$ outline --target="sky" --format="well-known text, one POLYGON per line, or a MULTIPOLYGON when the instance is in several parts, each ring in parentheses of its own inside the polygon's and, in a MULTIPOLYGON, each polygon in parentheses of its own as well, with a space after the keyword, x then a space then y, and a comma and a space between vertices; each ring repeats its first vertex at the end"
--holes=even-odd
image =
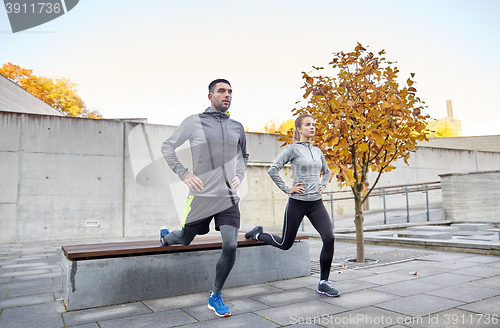
POLYGON ((312 66, 328 66, 335 52, 352 51, 358 41, 375 54, 385 48, 387 59, 395 62, 400 71, 400 82, 404 82, 413 72, 417 94, 428 107, 425 112, 435 119, 446 117, 446 100, 452 99, 454 117, 461 120, 464 134, 500 134, 500 103, 497 99, 500 73, 500 0, 418 0, 365 0, 349 1, 327 0, 254 0, 250 1, 196 0, 80 0, 76 7, 59 18, 23 32, 13 33, 4 7, 0 7, 0 64, 9 62, 33 70, 33 74, 51 77, 65 77, 78 84, 78 92, 89 109, 101 112, 104 118, 147 118, 151 124, 179 125, 186 116, 202 112, 209 105, 207 85, 216 78, 229 79, 233 89, 233 99, 230 110, 232 118, 253 130, 258 129, 271 119, 282 121, 292 118, 292 110, 302 98, 302 72, 312 72, 312 66))

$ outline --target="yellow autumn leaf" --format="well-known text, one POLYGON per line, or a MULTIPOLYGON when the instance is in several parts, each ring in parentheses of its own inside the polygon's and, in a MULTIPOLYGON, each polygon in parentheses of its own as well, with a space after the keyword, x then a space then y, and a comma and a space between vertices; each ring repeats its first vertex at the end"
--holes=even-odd
POLYGON ((385 140, 382 136, 378 135, 376 140, 376 144, 381 147, 384 145, 385 141, 385 140))

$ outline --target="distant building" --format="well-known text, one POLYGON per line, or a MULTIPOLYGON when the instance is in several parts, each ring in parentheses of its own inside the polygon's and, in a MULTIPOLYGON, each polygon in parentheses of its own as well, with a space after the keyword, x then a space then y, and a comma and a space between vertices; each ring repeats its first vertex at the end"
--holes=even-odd
POLYGON ((446 137, 458 137, 462 136, 462 127, 461 120, 453 118, 453 113, 452 104, 451 100, 447 100, 447 117, 440 119, 436 119, 429 121, 427 127, 431 131, 429 137, 433 138, 440 137, 435 133, 441 130, 442 131, 446 131, 446 137))

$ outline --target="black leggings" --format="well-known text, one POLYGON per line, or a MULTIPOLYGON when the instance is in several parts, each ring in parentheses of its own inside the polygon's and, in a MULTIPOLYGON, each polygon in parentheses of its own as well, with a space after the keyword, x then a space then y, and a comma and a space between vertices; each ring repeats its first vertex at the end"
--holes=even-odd
POLYGON ((331 222, 322 200, 312 201, 303 201, 290 198, 285 211, 282 237, 265 233, 260 234, 258 239, 270 245, 274 246, 283 250, 287 250, 292 247, 298 230, 304 216, 307 216, 313 226, 320 234, 323 244, 320 256, 320 267, 321 269, 320 280, 328 280, 329 275, 334 253, 334 237, 331 222))

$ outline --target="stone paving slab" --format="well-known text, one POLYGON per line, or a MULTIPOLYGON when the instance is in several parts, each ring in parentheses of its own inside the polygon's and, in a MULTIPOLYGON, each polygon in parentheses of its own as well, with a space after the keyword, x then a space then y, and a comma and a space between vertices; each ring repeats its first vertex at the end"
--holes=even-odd
POLYGON ((344 312, 318 320, 321 325, 325 327, 336 327, 344 328, 342 327, 359 328, 373 328, 392 327, 400 321, 403 323, 407 316, 371 306, 350 311, 344 312))
MULTIPOLYGON (((444 261, 450 261, 468 258, 473 258, 477 255, 472 254, 463 253, 447 252, 440 252, 436 254, 434 254, 427 259, 435 262, 444 261)), ((483 256, 485 255, 478 255, 479 256, 483 256)), ((487 255, 485 256, 490 256, 491 255, 487 255)))
MULTIPOLYGON (((238 287, 229 288, 224 290, 223 296, 229 299, 231 298, 246 297, 250 297, 263 294, 269 294, 278 292, 282 292, 284 290, 263 284, 257 284, 259 285, 254 285, 238 287)), ((208 296, 208 292, 206 295, 208 296)))
POLYGON ((434 275, 447 272, 450 270, 443 267, 438 267, 433 265, 426 261, 420 261, 412 261, 395 265, 395 267, 399 267, 401 271, 408 274, 417 272, 416 278, 420 278, 434 275))
POLYGON ((305 287, 317 287, 318 282, 318 278, 310 276, 306 277, 302 277, 293 279, 288 279, 274 282, 268 283, 266 285, 284 290, 288 290, 300 288, 305 287))
POLYGON ((394 265, 383 265, 385 266, 381 266, 370 268, 363 269, 371 275, 376 275, 393 272, 401 271, 402 269, 401 267, 394 265))
MULTIPOLYGON (((362 290, 378 286, 378 285, 370 283, 357 280, 342 280, 344 281, 332 283, 334 284, 332 285, 337 289, 338 289, 341 294, 362 290)), ((315 285, 314 289, 318 288, 315 285)))
POLYGON ((474 255, 476 256, 471 256, 462 258, 463 261, 471 262, 475 263, 479 263, 490 264, 499 263, 500 265, 500 257, 498 256, 484 255, 474 255))
POLYGON ((280 326, 255 314, 251 313, 237 315, 224 318, 218 318, 213 320, 205 321, 189 325, 186 327, 193 328, 221 328, 219 327, 230 328, 253 327, 260 328, 269 328, 280 327, 280 326))
POLYGON ((61 277, 61 272, 57 272, 53 273, 49 271, 50 272, 43 273, 36 275, 35 274, 18 276, 14 276, 12 280, 13 283, 19 282, 28 281, 39 279, 50 278, 56 278, 56 279, 61 277))
POLYGON ((340 307, 316 300, 304 302, 292 304, 265 310, 257 311, 255 313, 260 316, 282 325, 287 325, 293 323, 294 320, 300 317, 320 317, 346 311, 346 308, 340 307))
POLYGON ((472 282, 468 283, 471 285, 480 286, 489 288, 500 289, 500 275, 498 275, 493 277, 476 280, 472 282))
POLYGON ((36 279, 25 281, 0 284, 0 291, 7 290, 23 289, 30 288, 43 287, 55 285, 53 279, 48 278, 44 278, 42 279, 36 279))
POLYGON ((397 312, 408 316, 419 317, 427 315, 463 305, 465 303, 457 301, 429 295, 420 294, 406 297, 404 301, 400 300, 395 300, 379 304, 376 306, 391 311, 397 312))
POLYGON ((2 299, 0 301, 0 309, 4 309, 22 306, 32 305, 36 304, 54 302, 54 295, 51 293, 44 293, 46 294, 41 294, 26 296, 13 297, 2 299))
POLYGON ((414 328, 442 328, 446 327, 459 328, 493 328, 493 325, 485 325, 477 320, 480 319, 477 314, 470 312, 454 308, 426 316, 413 318, 405 324, 407 327, 414 328))
POLYGON ((465 268, 472 267, 478 265, 475 263, 470 261, 466 261, 462 259, 456 259, 453 261, 439 261, 429 262, 435 267, 439 267, 444 268, 448 270, 457 270, 465 268))
MULTIPOLYGON (((197 321, 181 310, 176 309, 174 310, 138 315, 131 317, 121 318, 103 321, 100 319, 98 323, 100 328, 136 328, 145 327, 143 328, 152 327, 171 327, 183 325, 196 322, 197 321)), ((79 328, 82 326, 76 326, 79 328)))
POLYGON ((380 285, 385 285, 398 282, 411 280, 417 278, 416 276, 408 274, 405 270, 405 272, 401 271, 397 271, 395 272, 391 272, 375 275, 374 275, 367 277, 358 278, 358 280, 375 284, 380 285))
MULTIPOLYGON (((156 312, 169 310, 177 308, 181 308, 196 305, 207 304, 208 300, 208 292, 202 293, 191 294, 159 299, 141 302, 153 311, 156 312)), ((224 297, 226 296, 224 292, 224 297)))
POLYGON ((300 302, 317 299, 319 295, 316 291, 316 286, 314 290, 306 288, 303 288, 274 293, 266 295, 260 295, 251 297, 252 299, 267 305, 274 307, 300 302))
POLYGON ((0 318, 0 327, 18 328, 35 327, 63 328, 64 325, 61 313, 65 311, 64 306, 61 301, 41 304, 7 309, 2 310, 0 318))
MULTIPOLYGON (((4 278, 0 278, 0 284, 10 283, 12 281, 12 277, 2 277, 4 278)), ((1 287, 0 289, 1 291, 1 287)))
POLYGON ((363 269, 361 270, 347 270, 334 273, 330 273, 330 281, 336 282, 353 279, 358 278, 368 277, 371 276, 371 272, 365 271, 368 269, 363 269))
POLYGON ((458 307, 461 309, 477 313, 487 314, 492 315, 496 315, 500 319, 500 296, 490 298, 458 307))
POLYGON ((463 284, 461 285, 448 287, 437 290, 427 291, 426 294, 432 295, 455 300, 467 303, 469 303, 496 296, 500 295, 500 290, 480 287, 467 284, 463 284))
POLYGON ((284 326, 282 327, 286 327, 303 328, 309 328, 322 327, 320 326, 315 324, 303 323, 299 323, 301 324, 297 324, 284 326))
POLYGON ((151 313, 151 310, 141 303, 131 303, 128 304, 98 308, 78 311, 67 312, 63 313, 64 322, 68 326, 83 324, 127 317, 143 314, 151 313))
POLYGON ((465 275, 453 273, 443 273, 418 279, 421 282, 426 282, 437 285, 448 286, 457 285, 470 282, 476 280, 480 279, 480 277, 474 276, 465 275))
POLYGON ((71 326, 73 327, 82 328, 100 328, 97 323, 91 323, 87 324, 75 326, 71 326))
POLYGON ((423 293, 434 290, 442 287, 430 283, 422 282, 418 279, 415 280, 407 281, 386 285, 373 288, 373 290, 389 293, 400 296, 410 296, 423 293))
POLYGON ((37 262, 31 263, 13 264, 2 265, 0 266, 4 269, 11 268, 17 269, 22 268, 28 268, 26 267, 32 268, 30 267, 44 266, 48 264, 47 262, 43 262, 39 261, 37 262))
POLYGON ((459 270, 451 271, 451 273, 456 273, 473 276, 486 277, 491 277, 499 274, 499 272, 498 268, 491 267, 485 266, 476 266, 472 267, 466 268, 459 270))
POLYGON ((49 278, 60 277, 61 275, 61 270, 55 270, 55 272, 54 272, 50 269, 46 269, 42 270, 32 270, 35 271, 40 271, 37 273, 32 273, 20 275, 13 276, 13 282, 20 281, 35 279, 37 278, 35 277, 42 278, 49 278))
MULTIPOLYGON (((231 315, 238 315, 246 313, 253 312, 270 308, 270 306, 249 298, 238 298, 240 299, 228 300, 224 300, 226 305, 231 309, 231 315)), ((212 320, 215 317, 214 312, 208 309, 206 302, 201 305, 194 306, 182 308, 182 310, 197 320, 200 321, 212 320)))
POLYGON ((400 299, 400 297, 395 295, 386 293, 379 291, 369 289, 360 290, 348 293, 342 293, 340 297, 330 298, 325 298, 321 299, 321 301, 341 307, 351 310, 389 301, 397 299, 400 299))

